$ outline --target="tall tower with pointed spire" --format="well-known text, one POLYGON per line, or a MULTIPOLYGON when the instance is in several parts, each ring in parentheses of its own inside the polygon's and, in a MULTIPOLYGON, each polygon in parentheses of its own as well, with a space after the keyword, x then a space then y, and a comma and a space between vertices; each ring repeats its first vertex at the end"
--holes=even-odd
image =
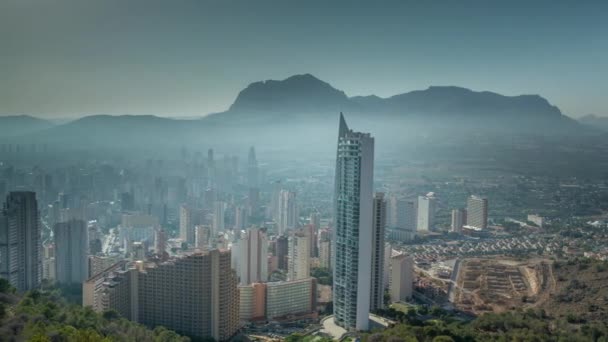
POLYGON ((373 228, 373 178, 374 138, 368 133, 355 132, 349 129, 341 112, 340 117, 335 179, 334 218, 335 224, 333 244, 334 270, 334 319, 336 324, 350 330, 369 330, 369 315, 370 307, 373 228))
POLYGON ((251 188, 257 188, 258 186, 258 162, 257 162, 255 150, 254 146, 251 146, 249 150, 248 159, 248 186, 251 188))

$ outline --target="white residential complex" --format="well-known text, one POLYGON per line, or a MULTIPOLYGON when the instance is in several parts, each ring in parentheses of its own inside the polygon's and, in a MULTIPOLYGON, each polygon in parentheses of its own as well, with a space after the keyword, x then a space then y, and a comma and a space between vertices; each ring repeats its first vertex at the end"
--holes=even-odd
POLYGON ((471 228, 478 230, 482 230, 487 228, 488 212, 488 202, 486 198, 477 196, 470 196, 467 201, 467 210, 466 225, 471 228))
POLYGON ((425 196, 419 196, 418 199, 417 225, 417 231, 423 232, 427 232, 432 230, 434 226, 434 222, 436 202, 436 198, 434 197, 434 193, 430 193, 425 196))

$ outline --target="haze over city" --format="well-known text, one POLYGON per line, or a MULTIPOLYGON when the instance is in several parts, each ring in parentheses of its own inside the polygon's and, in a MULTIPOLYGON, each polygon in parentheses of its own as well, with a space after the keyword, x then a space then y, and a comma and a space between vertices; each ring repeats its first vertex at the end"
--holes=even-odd
POLYGON ((599 1, 382 1, 377 3, 354 1, 71 1, 7 0, 0 7, 0 341, 160 341, 167 342, 210 341, 311 342, 606 341, 608 337, 608 120, 606 108, 608 44, 608 3, 599 1))

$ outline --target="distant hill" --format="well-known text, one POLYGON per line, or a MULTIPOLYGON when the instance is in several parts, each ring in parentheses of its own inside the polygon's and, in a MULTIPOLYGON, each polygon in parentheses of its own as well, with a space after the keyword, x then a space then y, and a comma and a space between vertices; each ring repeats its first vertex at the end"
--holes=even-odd
POLYGON ((578 120, 578 121, 587 126, 602 130, 604 131, 608 131, 608 117, 602 116, 598 116, 591 114, 583 117, 578 120))
POLYGON ((126 147, 151 145, 175 140, 177 138, 183 138, 191 128, 190 121, 165 118, 149 115, 123 115, 119 116, 103 115, 93 115, 84 117, 76 120, 28 135, 23 137, 35 141, 42 141, 53 144, 79 144, 87 146, 107 146, 111 147, 122 146, 126 147))
POLYGON ((506 96, 486 91, 480 92, 453 86, 437 86, 384 98, 373 95, 349 97, 344 92, 309 74, 291 76, 283 80, 270 80, 251 83, 242 90, 228 110, 198 119, 194 118, 180 120, 147 115, 138 116, 122 115, 94 115, 54 126, 43 121, 39 125, 42 129, 16 129, 0 135, 0 140, 21 143, 45 143, 50 147, 77 149, 84 152, 93 147, 132 149, 154 153, 183 146, 206 148, 221 145, 223 149, 236 148, 253 144, 261 148, 289 154, 295 150, 316 156, 320 152, 330 154, 328 147, 335 142, 339 112, 344 112, 349 124, 356 129, 372 133, 377 139, 379 150, 389 153, 403 153, 403 147, 411 148, 410 153, 425 156, 439 154, 424 149, 442 145, 446 156, 473 153, 476 158, 479 153, 461 147, 483 142, 487 151, 496 151, 493 147, 499 140, 511 147, 514 141, 523 144, 521 139, 512 137, 523 134, 531 137, 598 135, 596 131, 562 114, 559 109, 539 95, 506 96))
POLYGON ((14 116, 0 116, 0 137, 6 137, 17 136, 53 127, 55 124, 49 121, 26 115, 16 115, 14 116))
POLYGON ((250 111, 282 111, 287 110, 301 112, 324 111, 328 110, 335 111, 344 110, 349 104, 349 100, 345 93, 332 87, 330 84, 326 83, 309 74, 296 75, 281 81, 270 80, 252 83, 239 93, 235 101, 230 107, 229 112, 250 111))
POLYGON ((506 96, 491 92, 477 92, 465 88, 452 86, 432 86, 427 89, 409 92, 386 98, 382 98, 374 95, 349 97, 342 91, 309 74, 293 76, 281 81, 273 80, 252 83, 239 93, 236 99, 227 111, 212 115, 207 119, 217 122, 257 122, 295 120, 313 120, 329 118, 334 121, 336 113, 340 111, 346 112, 349 117, 358 117, 374 121, 398 119, 421 120, 426 124, 434 123, 451 125, 450 120, 492 127, 505 128, 505 124, 517 130, 529 129, 531 124, 542 124, 544 127, 533 127, 537 130, 561 130, 581 127, 577 122, 563 115, 560 110, 538 95, 506 96))

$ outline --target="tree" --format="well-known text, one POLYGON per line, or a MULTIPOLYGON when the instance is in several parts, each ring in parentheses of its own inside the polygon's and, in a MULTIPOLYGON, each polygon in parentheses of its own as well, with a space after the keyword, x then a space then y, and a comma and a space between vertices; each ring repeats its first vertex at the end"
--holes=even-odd
POLYGON ((15 293, 15 288, 11 285, 9 281, 3 278, 0 278, 0 293, 11 293, 9 294, 15 293))
POLYGON ((433 340, 433 342, 454 342, 454 339, 452 337, 444 335, 440 335, 442 336, 436 336, 433 340))

